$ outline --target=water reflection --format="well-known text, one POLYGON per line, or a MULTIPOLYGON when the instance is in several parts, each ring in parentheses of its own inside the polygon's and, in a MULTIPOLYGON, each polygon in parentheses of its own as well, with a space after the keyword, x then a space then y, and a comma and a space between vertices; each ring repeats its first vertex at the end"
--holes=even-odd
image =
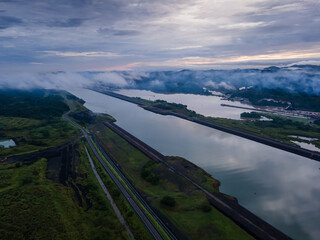
POLYGON ((15 142, 11 139, 7 140, 0 140, 0 147, 2 147, 7 148, 16 146, 15 142))
POLYGON ((86 102, 85 106, 95 112, 104 112, 112 115, 118 120, 117 124, 139 138, 165 155, 176 155, 184 157, 201 167, 221 181, 221 191, 237 197, 241 204, 295 239, 317 239, 320 234, 320 163, 309 159, 238 137, 170 116, 158 115, 144 110, 138 106, 89 90, 79 89, 70 91, 77 96, 83 98, 86 102))
POLYGON ((205 116, 209 116, 226 118, 235 119, 240 119, 240 114, 243 112, 252 112, 248 110, 241 109, 221 106, 221 104, 225 104, 243 107, 247 107, 252 108, 252 106, 238 102, 223 100, 217 96, 208 96, 189 94, 165 94, 155 93, 150 91, 144 90, 126 89, 122 89, 117 92, 121 94, 132 97, 140 97, 149 100, 158 100, 156 99, 164 100, 175 103, 180 103, 188 106, 188 109, 196 111, 196 112, 205 116))

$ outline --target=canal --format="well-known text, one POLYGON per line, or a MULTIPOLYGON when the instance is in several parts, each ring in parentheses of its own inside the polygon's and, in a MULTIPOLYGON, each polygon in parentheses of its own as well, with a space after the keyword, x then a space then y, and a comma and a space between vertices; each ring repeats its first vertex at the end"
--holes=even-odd
POLYGON ((220 191, 236 197, 242 205, 263 219, 295 239, 318 239, 320 231, 320 163, 303 157, 226 133, 171 116, 164 116, 147 111, 134 104, 130 103, 86 89, 74 89, 69 91, 78 97, 86 101, 85 106, 94 112, 110 114, 117 119, 116 124, 148 144, 165 155, 177 155, 185 158, 204 169, 215 178, 221 181, 220 191))

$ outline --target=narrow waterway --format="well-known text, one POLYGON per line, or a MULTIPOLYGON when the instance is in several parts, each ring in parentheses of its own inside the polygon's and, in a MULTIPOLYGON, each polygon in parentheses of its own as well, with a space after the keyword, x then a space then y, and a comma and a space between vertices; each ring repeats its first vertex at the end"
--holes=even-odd
POLYGON ((107 113, 116 118, 118 125, 165 155, 176 155, 184 157, 207 171, 214 177, 220 180, 222 184, 220 190, 237 198, 241 204, 260 217, 295 239, 319 239, 320 231, 320 163, 306 158, 242 138, 171 116, 164 116, 149 112, 133 104, 86 89, 74 89, 69 92, 86 101, 85 106, 94 112, 107 113))
POLYGON ((155 100, 164 100, 168 102, 174 103, 178 103, 182 104, 187 105, 188 109, 195 111, 200 114, 205 116, 209 116, 225 118, 234 119, 239 120, 241 113, 246 112, 252 112, 251 110, 245 109, 235 108, 223 106, 221 104, 231 105, 241 107, 253 108, 253 106, 249 105, 239 102, 233 101, 223 100, 221 96, 209 96, 189 94, 166 94, 156 93, 149 91, 145 90, 127 89, 120 89, 117 93, 131 97, 141 97, 141 98, 154 101, 155 100))

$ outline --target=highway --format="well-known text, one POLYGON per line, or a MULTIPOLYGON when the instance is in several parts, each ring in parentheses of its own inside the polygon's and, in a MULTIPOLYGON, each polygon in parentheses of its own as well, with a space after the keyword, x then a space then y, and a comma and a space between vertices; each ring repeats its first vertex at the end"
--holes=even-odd
POLYGON ((98 142, 94 136, 92 136, 94 141, 98 147, 99 150, 105 158, 111 165, 113 169, 116 169, 117 173, 129 188, 130 190, 140 202, 144 207, 153 217, 158 223, 170 238, 171 239, 176 240, 178 239, 167 226, 165 222, 163 222, 144 199, 122 172, 119 168, 116 163, 111 156, 106 153, 103 148, 102 149, 98 143, 98 142))
MULTIPOLYGON (((74 111, 74 107, 66 97, 65 98, 65 99, 70 109, 70 111, 69 111, 63 115, 63 118, 71 124, 80 130, 88 143, 92 151, 105 170, 109 175, 118 188, 132 208, 136 213, 139 217, 150 233, 153 237, 154 239, 158 240, 162 240, 163 238, 143 211, 140 207, 131 196, 130 194, 123 185, 118 178, 106 163, 96 149, 93 142, 90 137, 88 132, 87 132, 78 124, 71 120, 68 114, 74 111)), ((123 175, 122 174, 117 168, 113 169, 116 170, 119 175, 123 175)), ((94 143, 97 145, 98 147, 98 143, 94 143)), ((175 237, 171 239, 176 239, 175 237)))
POLYGON ((135 240, 134 236, 131 231, 128 225, 125 220, 120 211, 114 202, 113 198, 104 184, 97 171, 94 164, 92 159, 85 145, 85 150, 87 154, 91 167, 99 183, 108 199, 109 200, 114 211, 119 220, 124 226, 128 234, 132 240, 135 240))

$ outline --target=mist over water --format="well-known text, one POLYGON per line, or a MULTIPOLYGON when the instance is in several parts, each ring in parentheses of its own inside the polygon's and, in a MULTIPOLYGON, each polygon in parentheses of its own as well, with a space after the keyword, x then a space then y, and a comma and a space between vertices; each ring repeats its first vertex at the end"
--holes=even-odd
POLYGON ((65 72, 39 73, 0 73, 0 88, 9 88, 28 89, 32 88, 59 89, 69 89, 73 87, 107 87, 113 89, 123 89, 121 88, 149 90, 156 92, 177 93, 205 93, 204 88, 213 90, 230 91, 235 91, 242 87, 254 87, 258 89, 281 89, 287 92, 293 93, 297 92, 315 95, 320 95, 320 66, 308 65, 297 66, 280 68, 276 67, 271 67, 263 69, 210 70, 194 70, 143 72, 65 72))

